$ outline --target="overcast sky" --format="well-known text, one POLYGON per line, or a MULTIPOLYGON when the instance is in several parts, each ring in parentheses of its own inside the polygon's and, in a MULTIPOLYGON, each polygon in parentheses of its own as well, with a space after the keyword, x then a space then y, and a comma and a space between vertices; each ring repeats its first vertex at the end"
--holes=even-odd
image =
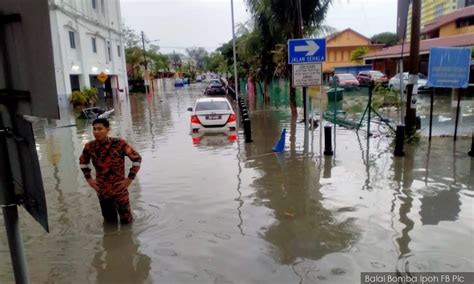
MULTIPOLYGON (((150 40, 160 39, 157 43, 160 47, 162 52, 166 53, 174 51, 184 53, 184 48, 195 46, 205 47, 208 51, 212 51, 232 38, 230 0, 120 0, 124 24, 140 33, 142 29, 150 40)), ((396 28, 397 0, 333 0, 334 4, 330 8, 326 21, 326 25, 342 30, 349 27, 369 37, 377 33, 388 31, 395 32, 396 28)), ((243 0, 234 0, 235 24, 247 22, 250 18, 243 0)))

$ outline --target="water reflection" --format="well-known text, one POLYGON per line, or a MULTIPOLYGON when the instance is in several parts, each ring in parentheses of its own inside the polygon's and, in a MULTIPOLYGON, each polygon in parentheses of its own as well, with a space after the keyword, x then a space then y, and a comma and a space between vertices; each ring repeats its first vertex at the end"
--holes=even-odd
MULTIPOLYGON (((256 191, 257 198, 255 202, 273 210, 275 222, 264 229, 261 236, 271 244, 270 253, 275 260, 283 264, 295 264, 299 258, 317 260, 328 254, 348 249, 357 238, 357 233, 352 219, 336 220, 331 211, 324 208, 322 202, 321 185, 319 181, 321 175, 320 168, 312 158, 296 151, 296 120, 290 121, 290 150, 288 154, 274 154, 268 152, 279 135, 279 130, 286 126, 280 124, 275 115, 268 114, 264 117, 265 113, 261 112, 257 115, 260 119, 254 119, 253 126, 263 131, 255 132, 254 137, 259 143, 251 145, 245 145, 246 152, 249 156, 246 165, 260 171, 260 176, 255 179, 252 184, 256 191)), ((325 172, 332 167, 330 157, 325 165, 325 172)))
POLYGON ((120 229, 112 225, 104 224, 104 231, 101 246, 97 251, 92 261, 91 266, 95 268, 97 273, 96 283, 152 283, 149 278, 151 264, 151 260, 149 256, 140 252, 138 241, 134 233, 132 226, 124 226, 120 229))

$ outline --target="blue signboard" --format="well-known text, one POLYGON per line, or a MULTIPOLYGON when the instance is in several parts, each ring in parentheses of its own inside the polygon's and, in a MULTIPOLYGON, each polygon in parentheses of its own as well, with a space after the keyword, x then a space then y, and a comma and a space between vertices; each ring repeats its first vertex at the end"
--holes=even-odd
POLYGON ((326 38, 320 39, 293 39, 288 41, 288 64, 302 64, 311 63, 322 62, 326 61, 326 38))
POLYGON ((470 48, 431 48, 430 52, 428 74, 428 80, 427 85, 430 87, 453 88, 468 88, 469 79, 471 50, 470 48))

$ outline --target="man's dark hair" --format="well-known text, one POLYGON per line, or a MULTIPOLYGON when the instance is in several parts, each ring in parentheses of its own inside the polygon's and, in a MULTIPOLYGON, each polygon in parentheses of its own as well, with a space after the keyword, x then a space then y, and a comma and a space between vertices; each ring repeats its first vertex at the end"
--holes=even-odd
POLYGON ((110 123, 109 122, 107 119, 103 118, 97 118, 99 119, 95 119, 92 124, 94 126, 96 124, 102 124, 104 127, 109 128, 110 123))

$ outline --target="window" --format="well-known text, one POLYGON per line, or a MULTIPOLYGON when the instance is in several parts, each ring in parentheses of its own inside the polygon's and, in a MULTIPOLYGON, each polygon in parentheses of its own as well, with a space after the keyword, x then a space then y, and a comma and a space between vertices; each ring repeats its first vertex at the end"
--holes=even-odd
POLYGON ((434 17, 439 17, 443 15, 443 4, 440 4, 436 6, 435 9, 434 13, 434 17))
POLYGON ((230 110, 230 108, 227 102, 223 101, 202 101, 204 102, 199 102, 196 104, 195 111, 206 111, 225 110, 230 110))
POLYGON ((456 27, 459 28, 470 26, 474 25, 474 16, 471 17, 457 20, 456 23, 456 27))
POLYGON ((465 6, 468 7, 469 6, 473 6, 474 4, 474 0, 466 0, 465 2, 465 6))
POLYGON ((92 40, 92 51, 95 53, 97 53, 96 38, 93 37, 91 40, 92 40))
POLYGON ((92 0, 92 8, 95 9, 97 8, 97 4, 96 0, 92 0))
POLYGON ((75 40, 75 36, 73 31, 69 31, 68 33, 69 35, 70 47, 73 49, 77 48, 76 47, 75 40))
POLYGON ((101 0, 101 8, 102 14, 105 14, 105 1, 103 0, 101 0))
POLYGON ((117 45, 117 53, 118 57, 121 57, 121 46, 119 45, 117 45))
POLYGON ((107 42, 107 49, 108 61, 112 61, 112 57, 111 50, 110 42, 107 42))

